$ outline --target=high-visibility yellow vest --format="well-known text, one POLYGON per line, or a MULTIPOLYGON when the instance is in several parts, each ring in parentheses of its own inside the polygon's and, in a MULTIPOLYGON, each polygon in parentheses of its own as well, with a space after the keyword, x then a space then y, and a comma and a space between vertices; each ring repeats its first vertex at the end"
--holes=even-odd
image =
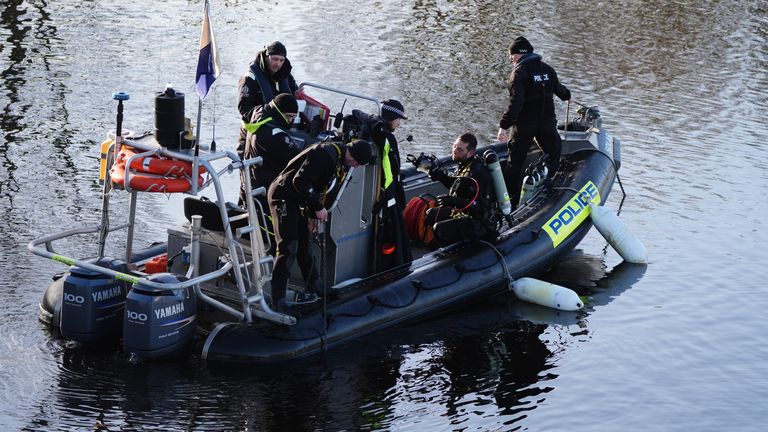
POLYGON ((388 157, 390 146, 388 139, 386 139, 383 150, 382 164, 382 168, 384 176, 384 189, 388 188, 392 184, 393 180, 393 176, 389 158, 388 157))
POLYGON ((243 123, 243 126, 246 131, 250 133, 255 134, 258 130, 262 126, 272 120, 273 120, 272 117, 268 117, 256 123, 243 123))

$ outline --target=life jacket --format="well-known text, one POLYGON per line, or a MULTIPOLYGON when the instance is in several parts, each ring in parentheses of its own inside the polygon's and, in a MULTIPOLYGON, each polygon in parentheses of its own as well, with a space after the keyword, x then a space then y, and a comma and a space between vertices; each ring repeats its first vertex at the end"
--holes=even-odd
MULTIPOLYGON (((261 91, 265 103, 275 98, 275 88, 263 69, 264 65, 263 59, 261 57, 258 65, 252 62, 248 76, 257 83, 261 91)), ((279 93, 285 93, 292 94, 289 82, 287 77, 277 81, 279 93)))

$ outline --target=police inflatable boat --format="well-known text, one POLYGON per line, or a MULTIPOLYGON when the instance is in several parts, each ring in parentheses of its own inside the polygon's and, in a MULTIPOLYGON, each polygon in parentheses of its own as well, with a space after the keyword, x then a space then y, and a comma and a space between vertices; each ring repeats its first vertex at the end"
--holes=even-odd
MULTIPOLYGON (((498 234, 494 239, 463 241, 435 248, 414 239, 411 246, 414 261, 380 271, 372 271, 372 263, 383 250, 376 237, 375 200, 381 174, 379 162, 351 171, 339 188, 328 219, 312 243, 312 252, 322 276, 321 296, 315 302, 296 304, 285 314, 271 309, 269 289, 273 260, 269 236, 261 234, 268 225, 255 199, 243 209, 225 201, 220 176, 241 175, 248 194, 256 196, 264 190, 250 190, 250 166, 260 164, 260 158, 242 160, 232 151, 193 148, 183 117, 183 95, 170 89, 156 95, 156 133, 141 137, 121 134, 122 111, 127 95, 118 94, 117 128, 102 145, 102 219, 97 226, 70 229, 29 242, 30 251, 70 267, 47 288, 40 305, 40 319, 64 338, 84 343, 107 339, 121 340, 124 351, 149 359, 190 351, 209 362, 277 362, 309 356, 389 327, 442 314, 476 300, 498 294, 518 296, 522 300, 570 310, 581 308, 581 300, 573 291, 534 280, 574 249, 596 221, 592 217, 610 192, 620 166, 620 142, 602 127, 598 110, 586 107, 562 129, 562 158, 558 173, 544 173, 533 156, 522 202, 513 212, 499 177, 498 162, 506 157, 505 145, 499 144, 477 151, 488 156, 488 166, 495 176, 498 234), (140 195, 172 191, 190 194, 184 203, 188 224, 168 227, 166 241, 140 250, 133 247, 135 209, 140 195), (93 257, 69 257, 58 253, 53 244, 91 233, 99 234, 93 257), (131 193, 127 223, 119 225, 110 222, 109 197, 115 187, 131 193), (105 256, 107 242, 114 238, 127 249, 118 257, 105 256), (216 201, 196 198, 205 188, 214 189, 216 201)), ((345 140, 329 108, 305 94, 306 88, 331 92, 380 107, 379 99, 305 82, 301 87, 301 113, 290 134, 304 146, 320 140, 345 140)), ((406 199, 444 194, 446 189, 414 166, 402 170, 406 199)), ((300 293, 305 289, 299 273, 289 284, 289 292, 300 293)), ((605 229, 616 235, 612 220, 605 229)))

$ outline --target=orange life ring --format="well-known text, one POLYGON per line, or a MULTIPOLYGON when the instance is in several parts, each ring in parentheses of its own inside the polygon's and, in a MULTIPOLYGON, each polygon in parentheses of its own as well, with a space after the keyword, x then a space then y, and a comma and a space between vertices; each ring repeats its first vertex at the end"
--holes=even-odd
MULTIPOLYGON (((148 173, 132 174, 130 177, 130 189, 148 192, 173 193, 188 192, 191 188, 191 180, 187 177, 170 177, 148 173)), ((125 162, 116 164, 111 168, 110 173, 111 180, 114 185, 123 188, 125 187, 125 162)), ((198 186, 203 186, 203 178, 200 174, 198 177, 198 186)))
MULTIPOLYGON (((131 168, 136 171, 170 177, 176 177, 191 176, 192 172, 192 163, 175 159, 171 159, 155 156, 148 156, 134 159, 131 164, 131 168)), ((124 146, 123 149, 119 152, 115 161, 116 165, 120 163, 124 164, 132 157, 137 154, 135 150, 124 146)), ((201 174, 206 172, 205 167, 199 166, 198 169, 201 174)))

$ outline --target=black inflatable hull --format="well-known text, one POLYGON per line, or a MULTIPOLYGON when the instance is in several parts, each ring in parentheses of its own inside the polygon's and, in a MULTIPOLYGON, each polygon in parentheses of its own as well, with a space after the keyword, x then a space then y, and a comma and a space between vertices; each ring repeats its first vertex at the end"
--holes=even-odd
POLYGON ((202 349, 202 358, 209 362, 271 363, 306 357, 349 341, 406 322, 424 319, 490 296, 509 292, 507 272, 512 279, 537 276, 545 272, 577 246, 592 226, 586 204, 588 200, 601 204, 605 202, 614 182, 616 165, 607 152, 603 153, 592 147, 574 151, 564 157, 560 170, 550 186, 531 203, 515 213, 515 219, 521 221, 505 232, 492 244, 478 241, 461 244, 425 256, 404 267, 368 278, 343 290, 324 309, 321 305, 302 311, 297 324, 289 327, 268 323, 248 324, 222 323, 211 330, 202 349))

